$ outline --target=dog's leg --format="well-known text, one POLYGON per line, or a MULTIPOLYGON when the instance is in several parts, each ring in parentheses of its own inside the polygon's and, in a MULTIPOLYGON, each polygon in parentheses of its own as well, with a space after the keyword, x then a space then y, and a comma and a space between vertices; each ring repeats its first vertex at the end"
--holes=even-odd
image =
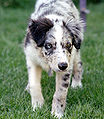
POLYGON ((74 88, 78 87, 82 87, 82 83, 81 82, 83 70, 82 68, 82 64, 80 56, 80 51, 76 52, 76 55, 74 60, 73 69, 73 74, 72 83, 71 87, 74 88))
POLYGON ((34 112, 37 107, 41 107, 43 105, 44 101, 44 99, 41 92, 41 83, 40 85, 41 78, 41 74, 42 70, 41 67, 40 67, 35 64, 30 60, 28 58, 27 63, 28 71, 29 81, 28 85, 30 94, 31 95, 31 99, 34 112))
POLYGON ((52 115, 54 115, 59 118, 61 118, 63 115, 65 107, 67 93, 69 85, 69 84, 71 73, 61 74, 63 73, 56 73, 56 91, 53 97, 52 108, 52 115))

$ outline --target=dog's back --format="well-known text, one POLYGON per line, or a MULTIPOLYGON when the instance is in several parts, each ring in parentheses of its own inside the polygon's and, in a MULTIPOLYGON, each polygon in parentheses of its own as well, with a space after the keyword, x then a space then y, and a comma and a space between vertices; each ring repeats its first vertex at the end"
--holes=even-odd
POLYGON ((66 21, 70 19, 79 19, 79 13, 72 1, 73 0, 37 0, 36 6, 35 7, 35 11, 31 16, 32 19, 36 19, 45 17, 50 15, 51 13, 51 17, 53 14, 53 18, 56 17, 56 16, 61 18, 65 20, 63 21, 66 21))

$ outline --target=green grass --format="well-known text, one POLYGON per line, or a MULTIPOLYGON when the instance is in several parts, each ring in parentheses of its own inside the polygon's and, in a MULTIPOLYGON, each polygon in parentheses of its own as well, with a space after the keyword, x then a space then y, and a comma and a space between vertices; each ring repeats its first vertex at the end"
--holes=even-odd
MULTIPOLYGON (((55 89, 55 79, 54 81, 55 76, 49 78, 47 74, 43 71, 42 78, 42 89, 45 100, 45 103, 42 109, 37 109, 36 113, 32 111, 30 95, 24 90, 28 81, 27 76, 27 71, 25 63, 25 57, 23 51, 22 45, 23 39, 25 35, 25 30, 27 26, 28 21, 30 14, 33 10, 32 8, 28 9, 22 9, 18 8, 14 9, 9 9, 11 8, 5 9, 1 7, 0 8, 0 119, 53 119, 50 112, 51 111, 51 107, 52 99, 55 89)), ((85 39, 82 45, 81 50, 82 58, 84 66, 83 81, 82 79, 83 85, 83 89, 74 90, 70 88, 68 94, 67 99, 67 103, 64 118, 67 119, 104 119, 104 4, 99 4, 97 5, 90 5, 89 8, 91 12, 88 16, 87 31, 85 37, 85 39)))

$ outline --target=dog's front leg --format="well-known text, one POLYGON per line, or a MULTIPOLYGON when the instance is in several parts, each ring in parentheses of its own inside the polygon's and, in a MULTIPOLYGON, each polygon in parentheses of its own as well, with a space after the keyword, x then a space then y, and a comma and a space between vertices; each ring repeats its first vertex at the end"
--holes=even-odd
POLYGON ((31 61, 32 60, 27 59, 27 63, 28 71, 29 81, 28 86, 31 97, 31 98, 33 109, 34 111, 37 107, 41 107, 43 105, 44 101, 44 99, 41 92, 41 83, 40 85, 41 78, 41 74, 42 70, 40 66, 38 66, 31 61))
POLYGON ((61 118, 63 115, 65 107, 66 102, 66 98, 68 90, 70 79, 71 74, 69 73, 61 74, 63 73, 56 73, 56 91, 53 97, 52 108, 52 114, 59 118, 61 118))

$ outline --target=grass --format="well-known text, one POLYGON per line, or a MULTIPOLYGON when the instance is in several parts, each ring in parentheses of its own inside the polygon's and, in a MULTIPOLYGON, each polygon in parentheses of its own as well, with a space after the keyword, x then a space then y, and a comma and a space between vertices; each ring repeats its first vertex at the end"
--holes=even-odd
MULTIPOLYGON (((11 8, 5 9, 1 7, 0 8, 0 119, 54 119, 51 115, 50 110, 51 112, 51 107, 52 99, 55 89, 55 79, 54 81, 55 76, 49 78, 45 71, 44 73, 43 71, 42 78, 42 88, 43 94, 45 98, 45 103, 42 109, 37 109, 36 113, 32 111, 30 95, 24 90, 28 81, 27 76, 27 71, 25 63, 25 59, 22 46, 23 39, 25 35, 25 30, 27 26, 28 20, 30 14, 33 10, 32 8, 28 9, 23 9, 17 8, 15 9, 11 8)), ((67 99, 67 103, 65 112, 64 117, 66 119, 104 119, 104 7, 103 9, 104 5, 102 2, 102 4, 94 5, 89 5, 89 8, 91 12, 88 16, 87 21, 87 31, 85 37, 85 39, 81 48, 81 53, 84 66, 83 81, 82 79, 83 85, 83 89, 74 90, 70 88, 68 94, 67 99)))

